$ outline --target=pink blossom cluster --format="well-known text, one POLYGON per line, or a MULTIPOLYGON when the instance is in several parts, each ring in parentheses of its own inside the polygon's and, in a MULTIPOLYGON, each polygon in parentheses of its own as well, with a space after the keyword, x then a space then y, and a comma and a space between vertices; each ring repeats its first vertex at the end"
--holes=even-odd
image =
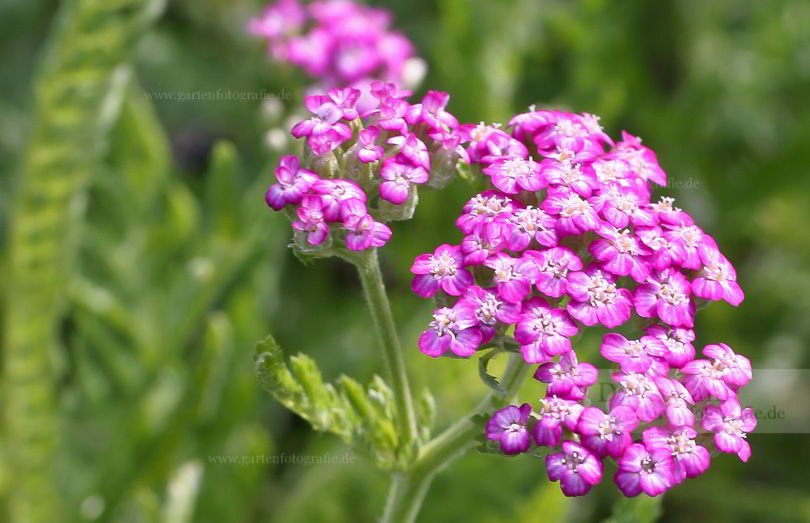
POLYGON ((613 478, 624 495, 657 494, 709 468, 709 437, 698 436, 698 427, 713 433, 714 447, 747 460, 751 451, 745 437, 757 424, 750 408, 742 409, 736 394, 751 378, 751 363, 724 344, 707 345, 698 360, 693 343, 697 304, 721 300, 738 306, 744 298, 733 267, 710 237, 668 196, 653 202, 651 183, 665 186, 668 180, 653 151, 627 132, 614 143, 593 115, 533 110, 513 118, 505 130, 495 125, 460 126, 471 162, 478 164, 490 187, 467 202, 456 224, 464 236, 459 245, 440 245, 434 252, 418 256, 412 266, 412 291, 425 298, 437 297, 440 305, 419 341, 420 351, 435 358, 447 354, 465 358, 483 349, 497 347, 519 350, 526 363, 539 364, 533 377, 549 386, 538 407, 510 405, 492 415, 486 433, 507 454, 525 453, 535 446, 556 449, 544 459, 548 475, 569 496, 583 495, 602 479, 604 458, 614 458, 617 468, 613 478), (597 368, 578 359, 571 340, 585 327, 600 325, 609 329, 635 325, 642 335, 629 339, 616 331, 604 334, 600 355, 614 364, 616 390, 604 410, 588 403, 587 389, 598 381, 597 368))
POLYGON ((326 87, 353 85, 367 79, 377 79, 402 84, 404 66, 413 53, 412 45, 404 35, 390 30, 391 17, 388 11, 344 0, 318 1, 303 5, 296 0, 281 0, 268 6, 261 15, 249 21, 248 32, 267 39, 271 55, 276 61, 289 63, 300 67, 326 87))
POLYGON ((276 170, 276 182, 266 191, 266 203, 275 210, 286 210, 293 220, 292 225, 297 232, 296 245, 307 249, 331 245, 336 238, 350 250, 358 251, 385 245, 392 231, 382 222, 411 218, 418 198, 417 185, 441 188, 455 175, 457 163, 469 160, 466 150, 460 145, 462 137, 455 117, 445 110, 450 95, 430 90, 419 103, 409 104, 410 91, 399 90, 393 83, 372 81, 369 88, 374 102, 368 110, 360 111, 356 106, 361 91, 355 88, 331 89, 326 94, 306 97, 305 104, 312 115, 294 126, 290 133, 297 138, 307 138, 303 157, 284 156, 276 170))

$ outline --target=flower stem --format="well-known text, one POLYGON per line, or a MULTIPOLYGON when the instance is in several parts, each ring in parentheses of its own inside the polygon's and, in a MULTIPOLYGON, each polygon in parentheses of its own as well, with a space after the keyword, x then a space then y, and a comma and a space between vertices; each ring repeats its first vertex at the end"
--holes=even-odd
POLYGON ((474 446, 474 439, 482 429, 472 421, 473 416, 486 413, 496 408, 504 406, 517 392, 527 374, 528 367, 520 354, 510 354, 507 366, 501 379, 501 384, 507 393, 491 392, 480 402, 470 414, 462 418, 424 446, 421 450, 413 469, 403 473, 395 473, 388 497, 382 522, 387 523, 408 523, 414 521, 427 491, 436 473, 474 446))
POLYGON ((379 265, 376 249, 371 249, 360 256, 344 257, 356 265, 363 287, 365 296, 370 309, 373 322, 391 381, 397 412, 400 441, 400 449, 406 449, 416 439, 416 419, 405 362, 379 265))

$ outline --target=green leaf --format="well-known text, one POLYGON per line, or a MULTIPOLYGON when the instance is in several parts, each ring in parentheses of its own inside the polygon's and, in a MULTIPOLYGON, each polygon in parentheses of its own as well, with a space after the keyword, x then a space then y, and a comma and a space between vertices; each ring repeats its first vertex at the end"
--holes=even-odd
POLYGON ((506 390, 501 385, 496 378, 488 373, 488 366, 491 359, 504 350, 496 347, 479 358, 479 375, 483 383, 499 394, 506 394, 506 390))

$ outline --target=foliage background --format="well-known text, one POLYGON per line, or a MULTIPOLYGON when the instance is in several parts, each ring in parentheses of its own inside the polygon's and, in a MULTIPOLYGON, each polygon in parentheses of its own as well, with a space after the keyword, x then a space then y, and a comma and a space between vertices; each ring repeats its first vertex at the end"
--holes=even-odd
MULTIPOLYGON (((58 448, 52 467, 64 501, 64 521, 373 521, 380 515, 388 479, 359 460, 333 465, 221 463, 215 456, 344 456, 347 451, 332 437, 319 436, 257 389, 251 362, 253 343, 270 331, 288 351, 312 354, 328 380, 345 373, 365 382, 380 369, 358 282, 350 266, 330 259, 305 268, 289 253, 287 220, 264 209, 262 199, 278 154, 266 146, 265 133, 274 125, 255 94, 272 93, 293 111, 305 93, 307 79, 295 71, 269 63, 260 44, 243 34, 244 21, 260 8, 253 0, 175 0, 133 51, 135 75, 108 139, 105 155, 82 202, 86 214, 78 233, 79 261, 71 266, 58 350, 52 355, 57 391, 58 448), (228 91, 243 99, 210 99, 228 91)), ((810 108, 810 4, 803 0, 627 1, 588 0, 395 2, 382 1, 430 65, 423 87, 451 92, 450 110, 463 121, 503 121, 534 103, 597 113, 613 137, 626 128, 656 150, 680 202, 719 243, 737 267, 747 299, 739 309, 716 305, 701 314, 697 342, 726 341, 760 368, 808 368, 810 360, 810 108)), ((662 521, 810 521, 810 477, 803 466, 810 458, 807 434, 753 434, 754 457, 745 465, 728 455, 714 461, 710 474, 672 490, 664 499, 662 521)), ((422 521, 596 521, 608 517, 618 494, 607 480, 585 499, 565 500, 545 478, 540 462, 469 454, 437 478, 422 511, 422 521)), ((428 386, 438 398, 440 425, 466 411, 484 392, 474 361, 430 360, 417 352, 415 341, 429 314, 429 305, 410 294, 408 268, 412 257, 458 236, 451 224, 471 190, 457 181, 443 192, 425 194, 414 221, 397 225, 382 260, 417 390, 428 386)), ((5 255, 9 205, 32 125, 32 81, 59 4, 54 0, 1 0, 0 17, 0 255, 5 255)), ((18 472, 0 443, 0 522, 18 472)), ((0 311, 13 308, 16 296, 4 292, 0 311)), ((797 383, 794 397, 807 397, 810 383, 797 383)), ((530 401, 537 391, 528 385, 522 394, 530 401)))

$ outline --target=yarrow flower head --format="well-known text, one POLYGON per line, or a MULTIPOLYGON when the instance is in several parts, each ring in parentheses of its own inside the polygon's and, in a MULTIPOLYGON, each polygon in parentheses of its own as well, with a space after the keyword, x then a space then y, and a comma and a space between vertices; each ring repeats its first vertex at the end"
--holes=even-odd
MULTIPOLYGON (((293 126, 291 133, 296 138, 306 138, 306 151, 300 156, 282 156, 276 171, 276 181, 266 192, 266 204, 276 211, 284 210, 291 218, 296 232, 294 246, 300 251, 315 255, 339 254, 341 249, 360 251, 382 246, 391 238, 391 230, 384 222, 411 218, 418 200, 418 186, 441 188, 455 176, 459 164, 468 162, 468 153, 462 146, 457 120, 445 109, 449 96, 430 90, 421 103, 411 104, 404 98, 408 96, 393 85, 375 81, 371 84, 374 95, 372 105, 362 113, 356 108, 361 92, 353 88, 331 89, 327 95, 308 96, 304 103, 312 115, 293 126), (398 107, 394 113, 389 112, 392 105, 398 107)), ((458 267, 447 265, 447 253, 434 261, 434 271, 428 270, 419 287, 425 297, 433 296, 439 287, 456 297, 473 282, 469 271, 461 267, 463 259, 457 246, 449 256, 454 260, 458 257, 458 267)))
MULTIPOLYGON (((303 4, 296 0, 279 0, 265 8, 262 14, 250 20, 247 26, 248 32, 267 41, 269 52, 273 60, 299 67, 325 88, 350 86, 364 90, 364 98, 371 98, 370 81, 376 80, 414 86, 420 82, 425 70, 424 61, 414 57, 412 44, 404 35, 391 29, 392 17, 388 11, 349 1, 319 1, 303 4)), ((339 107, 344 100, 352 107, 357 100, 345 91, 329 95, 339 107)), ((430 98, 427 105, 429 111, 435 106, 430 98)), ((353 120, 350 107, 346 120, 353 120)))
MULTIPOLYGON (((499 442, 502 453, 544 455, 548 475, 568 496, 583 495, 603 478, 603 460, 615 460, 614 482, 626 496, 657 495, 708 470, 711 450, 735 453, 746 461, 751 451, 745 435, 756 426, 751 409, 741 409, 737 394, 752 378, 750 361, 722 343, 707 345, 700 360, 693 345, 699 305, 721 300, 737 307, 744 298, 734 268, 716 244, 670 196, 652 200, 653 184, 665 186, 668 180, 653 151, 627 132, 613 142, 593 115, 531 109, 513 118, 506 127, 495 124, 460 125, 456 129, 472 171, 487 188, 466 203, 455 223, 462 236, 457 245, 443 244, 433 253, 419 256, 413 266, 413 291, 423 297, 436 299, 438 309, 419 343, 421 351, 434 357, 450 352, 458 358, 480 353, 512 352, 529 364, 538 364, 533 377, 546 385, 545 397, 533 404, 511 405, 491 415, 486 438, 499 442), (613 393, 602 406, 589 402, 588 393, 597 382, 597 367, 578 358, 575 340, 588 327, 599 325, 611 331, 628 325, 635 328, 602 334, 599 354, 612 369, 613 393), (714 445, 696 433, 700 429, 714 433, 714 445)), ((407 119, 415 110, 390 112, 386 117, 407 119)), ((409 155, 422 150, 415 141, 409 155)))

